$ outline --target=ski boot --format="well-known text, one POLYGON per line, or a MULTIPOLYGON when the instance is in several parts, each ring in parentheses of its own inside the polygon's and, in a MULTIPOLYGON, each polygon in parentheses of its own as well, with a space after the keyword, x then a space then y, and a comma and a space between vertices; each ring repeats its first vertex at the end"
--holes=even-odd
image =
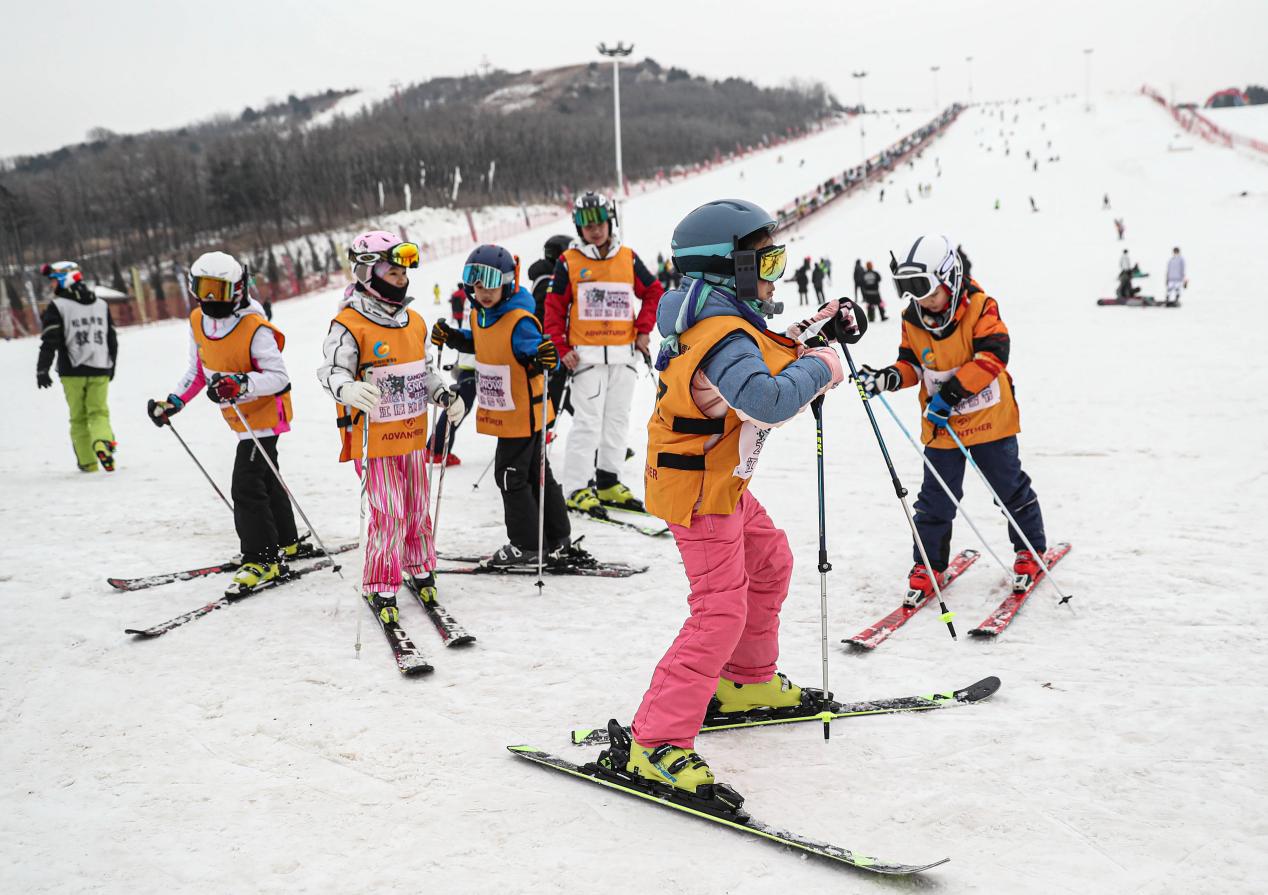
POLYGON ((571 568, 594 567, 598 562, 593 555, 580 546, 584 535, 573 541, 565 541, 548 552, 546 559, 547 565, 571 568))
POLYGON ((433 572, 424 572, 417 574, 405 572, 404 577, 404 584, 416 593, 420 601, 426 604, 434 604, 437 600, 438 591, 433 572))
POLYGON ((113 472, 115 468, 114 456, 114 452, 117 448, 117 441, 100 439, 94 442, 94 451, 101 467, 107 472, 113 472))
POLYGON ((1016 552, 1013 570, 1013 577, 1012 588, 1014 593, 1023 593, 1031 587, 1041 573, 1042 569, 1033 553, 1027 549, 1016 552))
POLYGON ((628 487, 618 481, 612 486, 598 489, 594 493, 602 506, 639 513, 646 513, 644 504, 634 496, 628 487))
POLYGON ((509 542, 493 554, 481 561, 480 565, 491 568, 505 568, 519 566, 528 566, 535 567, 538 562, 538 554, 536 550, 522 550, 509 542))
POLYGON ((777 672, 766 682, 740 684, 723 677, 719 679, 714 696, 711 700, 706 715, 706 722, 723 724, 741 717, 746 719, 796 717, 817 713, 831 696, 818 689, 803 688, 793 683, 782 673, 777 672))
POLYGON ((324 555, 320 548, 312 544, 309 540, 309 535, 303 535, 291 544, 281 547, 279 553, 282 561, 301 559, 324 555))
POLYGON ((717 815, 723 815, 743 820, 748 816, 741 810, 744 798, 728 785, 717 783, 706 761, 692 750, 667 744, 652 748, 642 746, 632 739, 631 734, 614 719, 608 723, 610 747, 602 751, 596 763, 600 773, 625 785, 631 786, 658 797, 668 797, 672 800, 717 815))
POLYGON ((396 601, 396 593, 384 592, 372 592, 364 595, 367 602, 375 613, 382 624, 395 624, 399 622, 399 611, 396 601))
POLYGON ((248 593, 282 577, 284 567, 277 562, 266 563, 254 562, 245 562, 240 565, 233 578, 231 586, 226 590, 226 595, 239 595, 248 593))
POLYGON ((566 500, 567 508, 601 519, 609 519, 608 515, 599 498, 592 487, 588 486, 575 490, 566 500))
POLYGON ((439 453, 435 453, 429 448, 424 450, 424 454, 425 462, 429 464, 439 464, 443 460, 446 467, 461 465, 461 460, 457 455, 451 452, 447 455, 439 453))
MULTIPOLYGON (((916 563, 909 572, 907 594, 902 604, 908 608, 914 608, 921 605, 934 595, 934 585, 928 569, 921 563, 916 563)), ((942 572, 937 572, 937 582, 940 587, 944 579, 942 572)))

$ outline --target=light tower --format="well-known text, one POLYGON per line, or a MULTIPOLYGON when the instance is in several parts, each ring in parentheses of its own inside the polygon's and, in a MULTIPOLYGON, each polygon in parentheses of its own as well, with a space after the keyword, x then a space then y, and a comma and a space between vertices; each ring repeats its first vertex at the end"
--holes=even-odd
POLYGON ((616 165, 617 187, 618 192, 627 194, 623 173, 619 81, 619 67, 621 58, 629 56, 634 48, 633 43, 627 46, 622 42, 618 42, 615 47, 609 47, 601 42, 597 47, 598 52, 605 57, 611 58, 613 62, 614 96, 615 156, 616 165))

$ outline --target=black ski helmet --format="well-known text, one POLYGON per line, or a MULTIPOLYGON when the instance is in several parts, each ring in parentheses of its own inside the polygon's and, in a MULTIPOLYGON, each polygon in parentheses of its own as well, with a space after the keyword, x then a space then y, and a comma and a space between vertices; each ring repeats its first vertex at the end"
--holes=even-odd
POLYGON ((543 251, 545 259, 553 263, 571 246, 573 239, 567 235, 559 234, 551 237, 546 240, 543 251))

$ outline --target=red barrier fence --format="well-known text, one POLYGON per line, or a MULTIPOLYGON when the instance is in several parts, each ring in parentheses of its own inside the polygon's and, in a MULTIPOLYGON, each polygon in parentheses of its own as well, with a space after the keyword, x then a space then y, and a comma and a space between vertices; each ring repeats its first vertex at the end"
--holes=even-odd
POLYGON ((1268 143, 1233 133, 1219 126, 1195 109, 1183 108, 1168 103, 1157 90, 1146 85, 1141 87, 1141 93, 1156 102, 1169 112, 1175 121, 1184 129, 1211 143, 1231 148, 1244 148, 1268 156, 1268 143))

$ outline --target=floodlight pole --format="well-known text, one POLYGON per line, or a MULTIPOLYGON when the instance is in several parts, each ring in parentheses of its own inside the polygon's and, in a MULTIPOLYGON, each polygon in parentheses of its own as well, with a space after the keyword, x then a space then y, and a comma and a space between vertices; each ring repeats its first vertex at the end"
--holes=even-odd
POLYGON ((601 42, 597 47, 598 52, 605 57, 611 58, 613 62, 614 96, 615 153, 617 184, 618 193, 629 196, 623 175, 619 78, 620 59, 630 55, 634 48, 633 43, 627 46, 622 42, 618 42, 615 47, 609 47, 601 42))

